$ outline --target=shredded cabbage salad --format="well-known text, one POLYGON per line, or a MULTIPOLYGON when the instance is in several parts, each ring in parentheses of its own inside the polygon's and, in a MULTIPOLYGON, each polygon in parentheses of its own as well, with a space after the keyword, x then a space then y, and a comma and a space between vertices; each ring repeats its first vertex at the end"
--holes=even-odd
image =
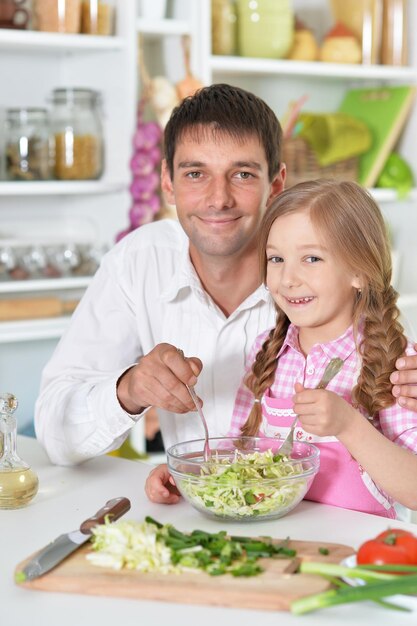
POLYGON ((301 463, 295 463, 287 457, 273 454, 271 450, 246 454, 236 450, 232 460, 220 458, 214 453, 210 460, 202 466, 200 476, 190 475, 186 478, 176 478, 177 485, 181 490, 197 508, 211 514, 228 518, 240 518, 269 515, 282 515, 302 498, 308 488, 308 478, 302 476, 298 481, 296 477, 305 473, 301 463))

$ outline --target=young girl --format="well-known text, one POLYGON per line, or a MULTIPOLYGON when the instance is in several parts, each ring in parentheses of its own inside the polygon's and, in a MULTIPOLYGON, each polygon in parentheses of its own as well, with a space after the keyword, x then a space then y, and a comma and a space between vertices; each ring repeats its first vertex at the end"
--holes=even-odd
MULTIPOLYGON (((397 404, 391 394, 390 374, 398 357, 404 353, 414 354, 398 321, 397 294, 391 285, 391 256, 382 215, 371 196, 356 183, 324 181, 302 183, 279 195, 265 214, 260 231, 260 252, 262 277, 276 305, 277 321, 275 328, 257 337, 249 358, 249 370, 237 394, 229 436, 264 435, 285 438, 296 414, 299 419, 294 433, 295 439, 315 443, 320 448, 320 469, 307 495, 307 499, 393 518, 397 517, 396 503, 417 510, 417 415, 397 404), (329 361, 336 356, 344 361, 342 369, 324 390, 315 389, 329 361)), ((148 479, 147 492, 150 497, 157 480, 169 484, 161 469, 148 479)), ((165 499, 173 503, 179 497, 170 493, 165 499)))

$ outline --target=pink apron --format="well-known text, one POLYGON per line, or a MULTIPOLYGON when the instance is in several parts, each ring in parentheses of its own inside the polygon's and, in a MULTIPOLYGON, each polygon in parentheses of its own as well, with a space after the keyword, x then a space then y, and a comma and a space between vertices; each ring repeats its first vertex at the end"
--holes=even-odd
MULTIPOLYGON (((345 447, 334 437, 317 437, 306 432, 297 424, 294 433, 294 439, 315 444, 320 449, 320 468, 305 498, 314 501, 395 519, 396 515, 395 509, 385 495, 377 487, 369 476, 353 458, 345 447)), ((281 439, 285 437, 295 417, 292 398, 270 398, 268 389, 262 399, 262 414, 263 418, 260 435, 281 439)))

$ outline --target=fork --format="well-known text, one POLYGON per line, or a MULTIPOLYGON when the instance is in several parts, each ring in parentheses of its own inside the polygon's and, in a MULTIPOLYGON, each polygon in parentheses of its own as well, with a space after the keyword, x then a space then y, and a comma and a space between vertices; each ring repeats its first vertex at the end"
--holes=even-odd
MULTIPOLYGON (((204 445, 203 454, 204 462, 208 462, 211 456, 211 450, 209 444, 209 435, 207 423, 202 410, 199 402, 198 397, 195 392, 194 387, 186 384, 185 385, 193 401, 203 426, 205 434, 205 441, 204 445)), ((177 347, 178 354, 185 360, 185 356, 183 350, 177 347)))
MULTIPOLYGON (((315 389, 325 389, 328 384, 341 369, 344 363, 343 359, 337 358, 331 359, 326 367, 322 377, 315 389)), ((297 415, 292 422, 289 432, 279 450, 279 455, 288 456, 291 454, 293 446, 293 436, 296 423, 298 419, 297 415)))
POLYGON ((197 396, 195 392, 194 387, 187 385, 186 386, 194 403, 199 416, 203 425, 205 433, 205 440, 203 452, 204 460, 206 462, 208 462, 211 456, 211 450, 209 444, 209 435, 207 423, 202 410, 197 396))

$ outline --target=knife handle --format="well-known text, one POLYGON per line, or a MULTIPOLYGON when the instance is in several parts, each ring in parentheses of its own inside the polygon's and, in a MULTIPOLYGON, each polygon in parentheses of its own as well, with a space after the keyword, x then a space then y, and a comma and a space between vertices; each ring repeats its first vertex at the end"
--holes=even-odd
POLYGON ((92 528, 99 524, 104 524, 107 518, 112 522, 116 521, 126 513, 130 508, 131 504, 128 498, 122 497, 118 497, 110 500, 98 511, 94 515, 87 519, 81 524, 80 529, 81 532, 86 535, 90 535, 92 531, 92 528))

